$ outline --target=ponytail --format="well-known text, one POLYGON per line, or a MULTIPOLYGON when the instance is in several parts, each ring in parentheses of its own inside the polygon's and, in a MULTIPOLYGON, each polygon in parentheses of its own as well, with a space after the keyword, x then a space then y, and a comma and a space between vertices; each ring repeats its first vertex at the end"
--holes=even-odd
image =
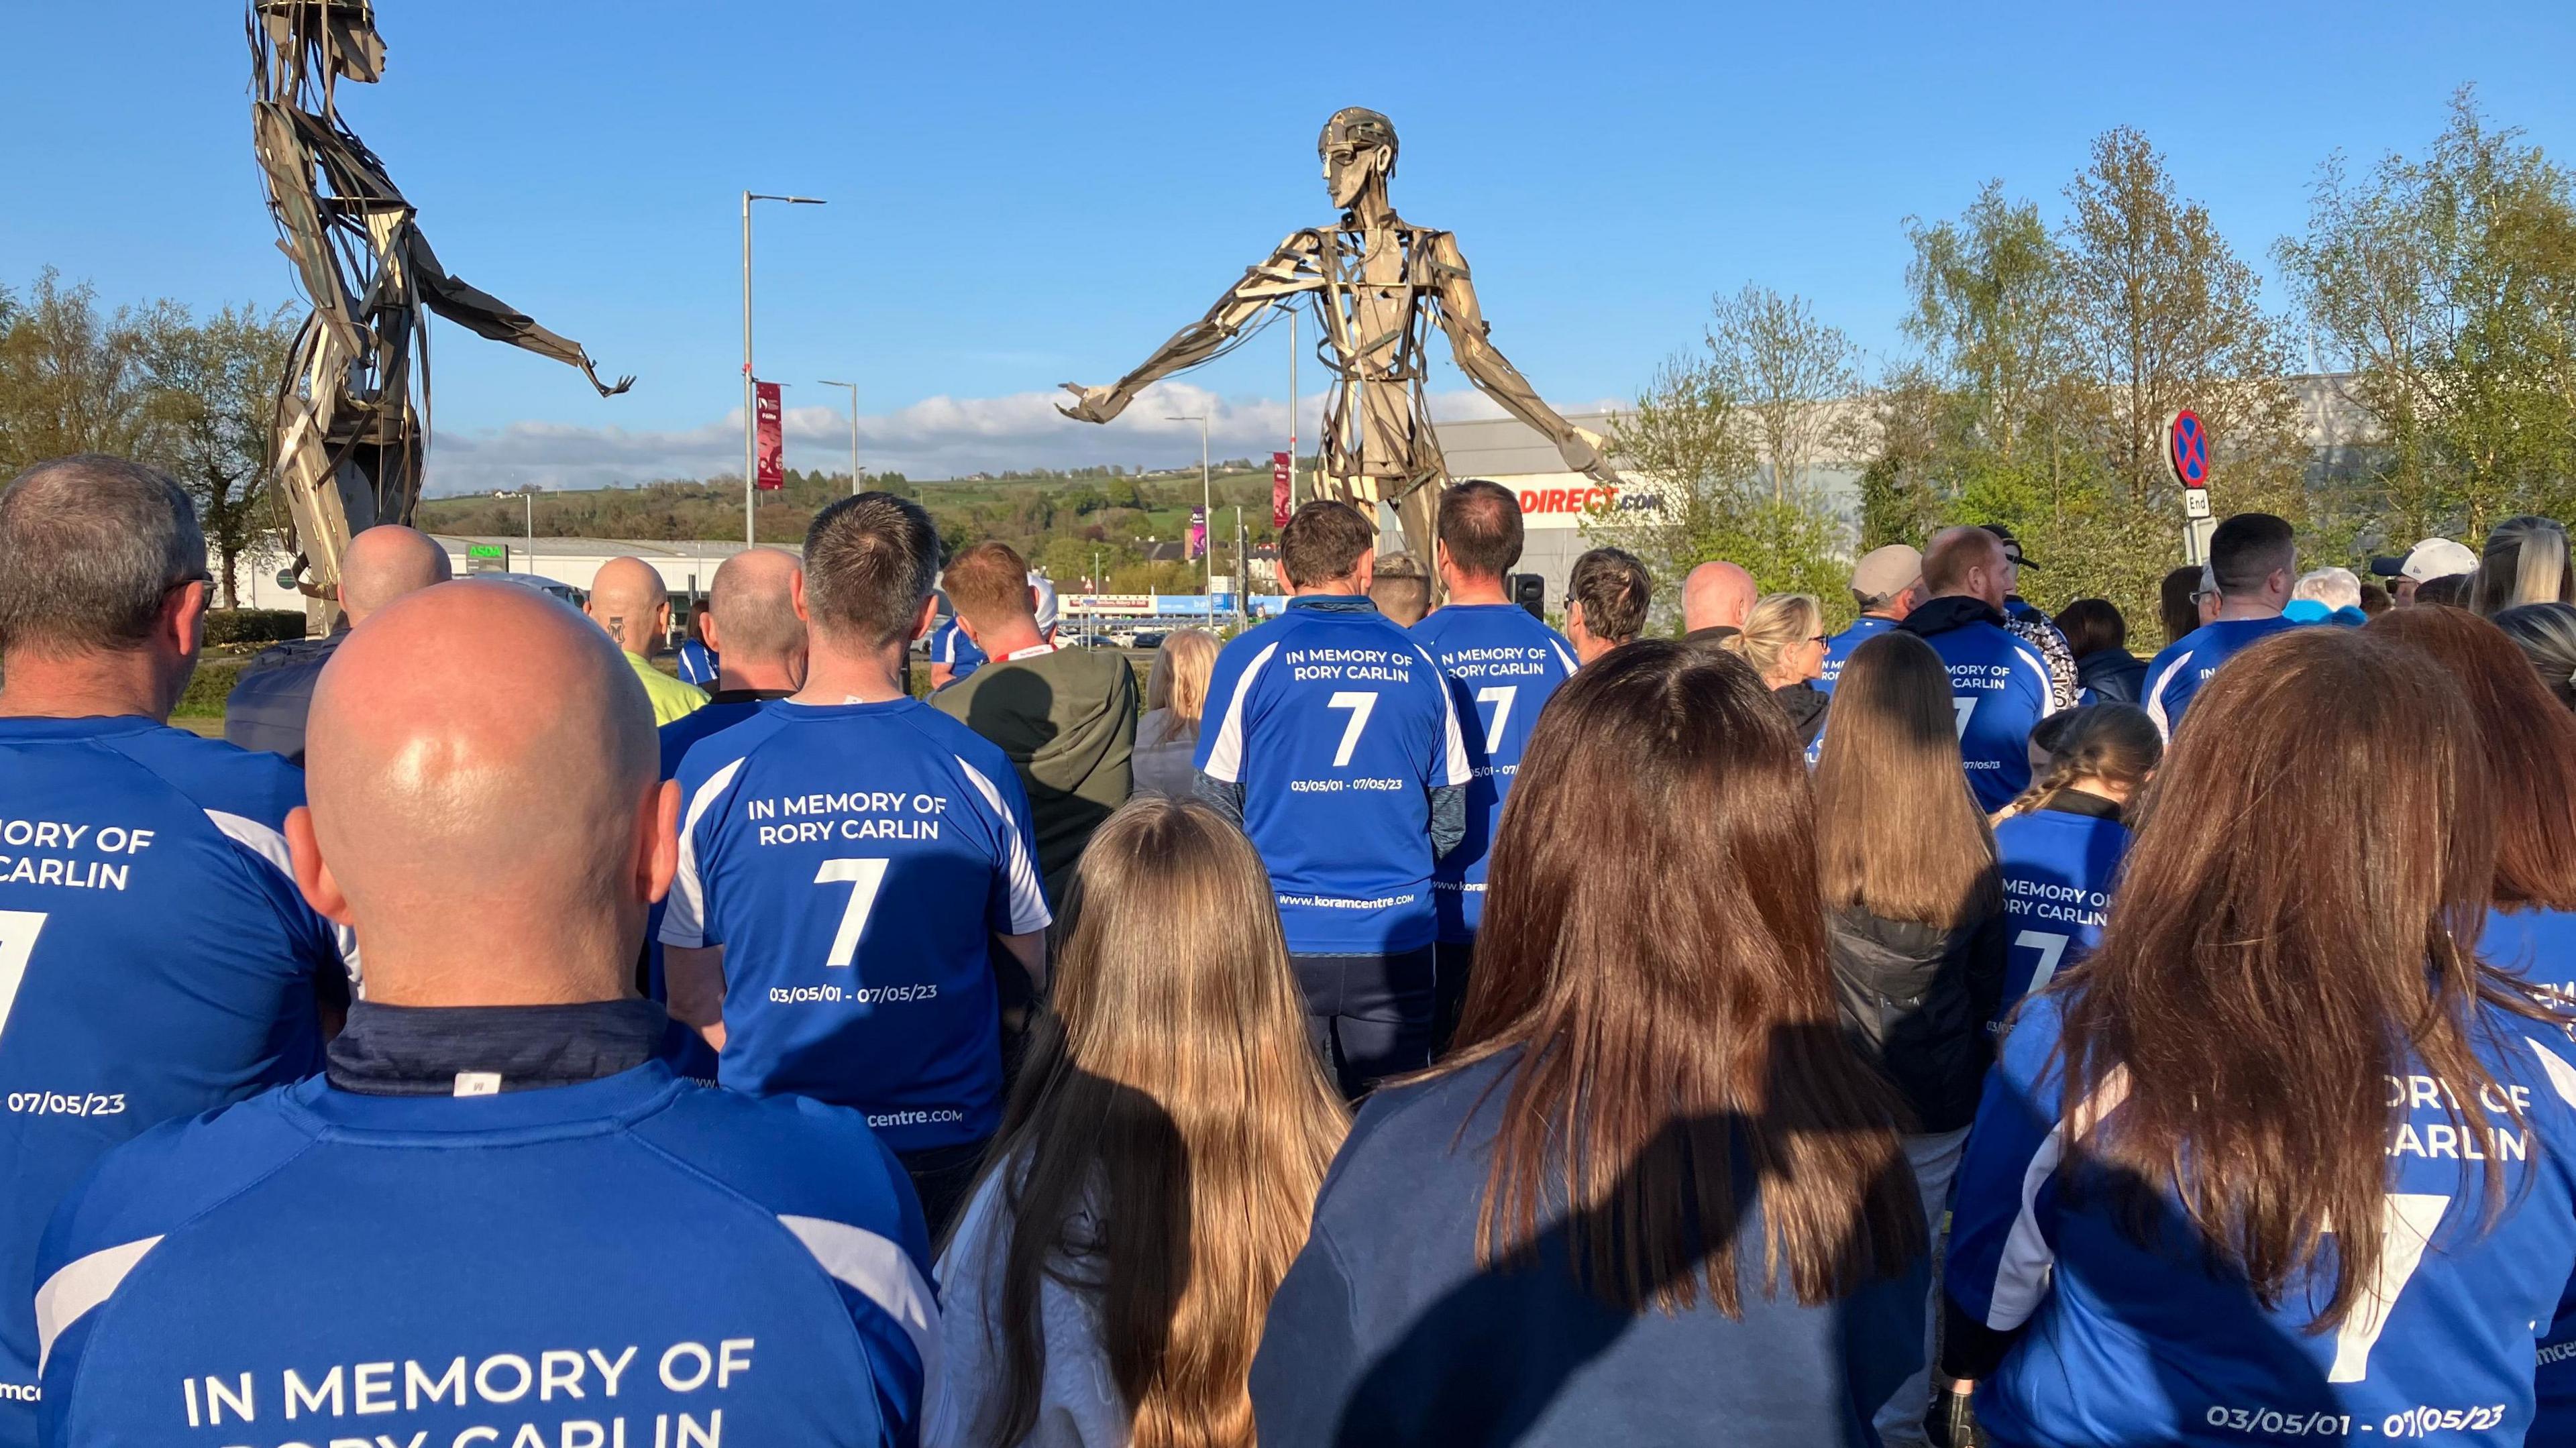
POLYGON ((2054 715, 2033 731, 2033 741, 2048 751, 2048 764, 2035 776, 2029 788, 1993 817, 1994 823, 2047 806, 2058 795, 2085 777, 2126 785, 2134 793, 2158 767, 2163 750, 2162 738, 2144 709, 2126 703, 2104 703, 2054 715))

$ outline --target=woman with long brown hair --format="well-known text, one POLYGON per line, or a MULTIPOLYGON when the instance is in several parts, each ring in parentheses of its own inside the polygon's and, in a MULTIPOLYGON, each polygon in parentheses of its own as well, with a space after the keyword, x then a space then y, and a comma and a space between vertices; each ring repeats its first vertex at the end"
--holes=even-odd
POLYGON ((2201 692, 2152 786, 2099 952, 2025 1002, 1992 1078, 1960 1177, 1945 1275, 1952 1311, 1943 1357, 1954 1377, 1981 1378, 1976 1414, 1997 1443, 2057 1445, 2423 1438, 2518 1444, 2532 1421, 2535 1327, 2552 1317, 2576 1264, 2576 1048, 2521 983, 2474 954, 2493 881, 2498 790, 2457 684, 2421 652, 2364 631, 2303 627, 2256 643, 2201 692))
POLYGON ((1081 861, 1056 962, 1051 1013, 1042 1017, 983 1178, 940 1262, 948 1382, 947 1443, 1065 1448, 1249 1448, 1256 1441, 1245 1381, 1271 1294, 1303 1242, 1314 1195, 1347 1121, 1309 1045, 1303 1000, 1291 973, 1261 860, 1241 834, 1206 805, 1147 797, 1121 808, 1096 832, 1081 861))
MULTIPOLYGON (((1900 630, 1864 642, 1847 659, 1832 699, 1815 780, 1820 880, 1841 1017, 1856 1046, 1905 1096, 1913 1121, 1904 1143, 1928 1231, 1943 1212, 1992 1053, 1987 1025, 1997 1012, 2008 962, 1995 839, 1965 779, 1948 668, 1924 640, 1900 630)), ((1878 1414, 1879 1433, 1892 1444, 1920 1442, 1931 1393, 1928 1363, 1878 1414)), ((1927 1284, 1923 1328, 1928 1355, 1934 1304, 1927 1284)))
POLYGON ((1429 1074, 1381 1089, 1368 1103, 1317 1207, 1313 1233, 1275 1300, 1252 1383, 1263 1448, 1316 1448, 1360 1439, 1378 1445, 1865 1443, 1870 1416, 1920 1358, 1924 1228, 1898 1137, 1899 1103, 1839 1030, 1818 898, 1810 785, 1785 718, 1741 660, 1669 641, 1639 640, 1587 666, 1553 696, 1525 755, 1549 763, 1516 779, 1494 847, 1488 898, 1457 1049, 1429 1074))

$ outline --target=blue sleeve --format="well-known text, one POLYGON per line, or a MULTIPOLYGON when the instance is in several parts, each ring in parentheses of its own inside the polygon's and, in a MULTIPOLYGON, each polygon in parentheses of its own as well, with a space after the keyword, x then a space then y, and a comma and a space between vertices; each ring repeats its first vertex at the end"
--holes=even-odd
POLYGON ((995 871, 987 905, 987 929, 998 935, 1025 935, 1046 929, 1053 922, 1037 867, 1033 815, 1022 783, 1007 759, 994 749, 989 759, 968 765, 970 781, 987 811, 987 823, 993 847, 995 871))
POLYGON ((1964 1316, 1993 1331, 2011 1331, 2026 1323, 2048 1290, 2053 1262, 2061 1138, 2058 1122, 2061 1074, 2056 1060, 2060 1007, 2056 997, 2044 995, 2030 1002, 2008 1038, 2002 1061, 1991 1071, 1957 1177, 1944 1275, 1946 1293, 1964 1316))
POLYGON ((716 919, 718 902, 711 898, 706 886, 721 830, 742 777, 746 756, 727 749, 715 749, 703 740, 681 759, 675 778, 680 787, 682 816, 679 833, 679 860, 663 903, 662 921, 657 937, 662 945, 695 948, 721 944, 725 934, 716 919))
POLYGON ((1202 725, 1193 757, 1194 768, 1220 783, 1241 784, 1243 775, 1241 752, 1247 701, 1238 701, 1246 671, 1260 650, 1246 646, 1254 636, 1248 634, 1222 648, 1214 664, 1204 700, 1202 725))
POLYGON ((1335 1448, 1343 1442, 1343 1419, 1371 1362, 1354 1331, 1350 1282, 1325 1231, 1310 1235, 1273 1297, 1248 1382, 1259 1442, 1266 1448, 1335 1448))

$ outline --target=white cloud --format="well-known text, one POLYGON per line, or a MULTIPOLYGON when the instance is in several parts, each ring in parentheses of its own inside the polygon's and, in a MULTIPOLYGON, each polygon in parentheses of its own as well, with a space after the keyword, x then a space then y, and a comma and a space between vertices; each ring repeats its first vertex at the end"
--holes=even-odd
MULTIPOLYGON (((1197 460, 1199 424, 1169 420, 1174 414, 1208 413, 1211 458, 1260 457, 1287 446, 1288 410, 1278 398, 1228 399, 1186 383, 1166 382, 1147 388, 1118 420, 1097 426, 1066 419, 1054 409, 1062 393, 1023 393, 991 398, 932 397, 887 414, 859 418, 860 465, 871 472, 894 470, 916 479, 938 479, 980 472, 1101 465, 1171 467, 1197 460)), ((534 483, 550 491, 638 484, 664 478, 741 476, 742 416, 737 407, 721 419, 681 431, 648 431, 520 421, 494 430, 438 431, 430 449, 427 486, 433 496, 468 494, 534 483)), ((845 470, 848 458, 848 414, 826 406, 797 406, 784 411, 788 463, 797 469, 845 470)), ((1440 421, 1500 416, 1500 408, 1472 390, 1433 394, 1431 412, 1440 421)), ((1313 452, 1324 397, 1319 393, 1302 400, 1300 450, 1313 452)))

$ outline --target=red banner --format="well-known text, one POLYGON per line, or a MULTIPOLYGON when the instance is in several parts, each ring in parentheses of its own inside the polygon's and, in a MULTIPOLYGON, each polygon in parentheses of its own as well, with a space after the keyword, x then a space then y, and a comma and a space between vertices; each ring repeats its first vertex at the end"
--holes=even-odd
POLYGON ((784 479, 782 409, 780 384, 759 381, 755 386, 756 401, 755 420, 756 488, 763 490, 782 489, 784 479))
POLYGON ((1284 528, 1290 519, 1293 482, 1293 458, 1289 452, 1274 452, 1272 456, 1273 470, 1273 504, 1274 528, 1284 528))

